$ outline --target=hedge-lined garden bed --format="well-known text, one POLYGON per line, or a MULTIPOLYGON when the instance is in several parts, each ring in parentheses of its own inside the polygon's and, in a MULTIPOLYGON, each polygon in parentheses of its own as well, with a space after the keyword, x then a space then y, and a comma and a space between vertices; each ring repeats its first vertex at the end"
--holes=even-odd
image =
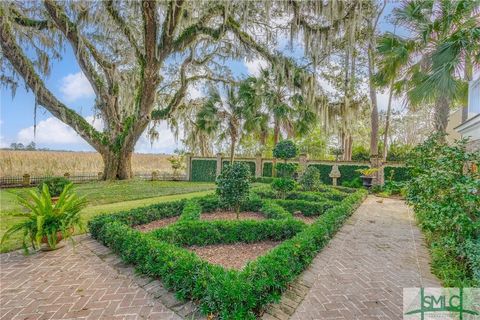
POLYGON ((328 187, 320 192, 303 192, 305 197, 301 197, 302 192, 297 191, 287 194, 287 200, 261 196, 270 192, 264 185, 257 190, 253 190, 241 209, 245 211, 256 211, 266 216, 267 220, 205 221, 200 219, 202 213, 211 212, 222 209, 222 205, 215 195, 155 205, 115 214, 98 216, 89 223, 91 235, 112 249, 126 262, 134 264, 139 271, 153 277, 161 279, 165 286, 174 291, 179 299, 190 299, 198 303, 203 314, 211 314, 221 319, 254 319, 259 315, 265 305, 278 300, 285 289, 311 262, 320 249, 326 244, 346 219, 358 206, 367 194, 364 190, 347 193, 328 187), (216 244, 255 243, 260 241, 283 241, 265 254, 250 262, 241 270, 232 270, 204 261, 185 247, 191 245, 201 246, 216 244), (160 219, 179 215, 177 222, 164 228, 144 234, 133 227, 160 219), (293 217, 292 212, 301 212, 305 215, 317 217, 313 224, 307 225, 293 217))

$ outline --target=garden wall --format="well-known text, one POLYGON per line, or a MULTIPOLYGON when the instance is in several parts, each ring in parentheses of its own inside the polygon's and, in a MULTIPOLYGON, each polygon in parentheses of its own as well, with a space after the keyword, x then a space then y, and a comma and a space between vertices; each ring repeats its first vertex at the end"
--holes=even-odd
MULTIPOLYGON (((370 167, 370 162, 338 161, 312 160, 306 158, 304 155, 299 158, 289 162, 299 164, 300 169, 309 166, 313 166, 319 169, 323 183, 331 185, 332 180, 329 175, 334 165, 338 166, 341 176, 338 181, 339 186, 345 181, 351 181, 360 177, 360 173, 356 172, 356 170, 370 167)), ((215 181, 215 177, 220 174, 222 169, 229 163, 229 158, 220 154, 215 157, 198 157, 190 155, 186 156, 187 166, 187 179, 191 181, 215 181)), ((259 177, 272 177, 273 173, 273 166, 274 159, 257 157, 255 158, 238 158, 234 161, 246 162, 249 166, 252 176, 259 177)), ((402 163, 386 163, 383 167, 385 180, 403 181, 408 180, 410 176, 409 171, 402 163)))

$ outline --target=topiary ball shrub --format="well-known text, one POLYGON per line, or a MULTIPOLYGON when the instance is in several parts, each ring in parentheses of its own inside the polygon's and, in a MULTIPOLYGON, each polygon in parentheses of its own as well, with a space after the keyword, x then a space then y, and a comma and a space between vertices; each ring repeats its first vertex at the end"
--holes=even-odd
POLYGON ((293 179, 285 178, 276 178, 271 184, 272 189, 274 189, 279 195, 282 199, 285 199, 287 193, 294 190, 295 186, 295 182, 293 179))
POLYGON ((48 189, 51 197, 56 197, 60 196, 66 185, 70 184, 71 182, 67 179, 63 177, 53 177, 51 178, 47 178, 41 181, 40 183, 37 187, 40 193, 42 192, 43 186, 45 183, 48 187, 48 189))
POLYGON ((303 190, 307 191, 311 191, 315 190, 318 185, 321 184, 320 173, 320 171, 316 168, 312 166, 308 166, 305 171, 303 175, 300 177, 299 182, 303 189, 303 190))
POLYGON ((299 166, 295 163, 278 163, 275 165, 276 171, 276 176, 279 178, 292 178, 297 170, 299 166))
POLYGON ((239 162, 234 163, 226 167, 221 174, 217 177, 216 182, 217 187, 216 192, 222 203, 231 208, 234 209, 237 214, 237 219, 241 206, 248 196, 250 188, 250 171, 249 166, 245 163, 239 162))
POLYGON ((289 140, 283 140, 276 144, 273 150, 273 156, 276 158, 286 160, 296 157, 298 153, 298 151, 297 147, 293 141, 289 140))

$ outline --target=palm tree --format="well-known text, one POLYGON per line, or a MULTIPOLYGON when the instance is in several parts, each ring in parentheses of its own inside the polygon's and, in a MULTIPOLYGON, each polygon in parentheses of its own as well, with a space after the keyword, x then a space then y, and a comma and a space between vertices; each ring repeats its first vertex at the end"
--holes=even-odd
POLYGON ((268 135, 268 123, 273 123, 273 141, 274 145, 280 141, 282 131, 285 132, 288 138, 293 138, 296 136, 301 136, 307 133, 316 120, 316 115, 312 107, 304 96, 301 91, 301 87, 294 84, 289 84, 279 77, 272 71, 263 69, 258 78, 250 78, 249 83, 257 99, 252 99, 252 109, 261 110, 255 119, 258 121, 257 127, 261 132, 265 142, 268 135))
POLYGON ((394 34, 387 32, 378 39, 377 44, 377 52, 378 58, 377 62, 378 70, 375 79, 377 86, 382 87, 388 87, 389 93, 385 125, 382 157, 383 156, 385 162, 387 155, 388 137, 391 114, 392 99, 395 92, 395 85, 397 80, 401 80, 409 59, 411 53, 415 47, 415 42, 411 40, 406 40, 394 34))
POLYGON ((240 141, 245 123, 249 123, 256 113, 246 101, 252 96, 248 86, 243 83, 238 86, 230 85, 226 86, 226 100, 222 99, 220 92, 215 86, 211 88, 206 101, 197 113, 196 122, 197 128, 203 133, 209 135, 220 132, 219 136, 221 140, 229 138, 230 142, 230 163, 233 163, 237 144, 240 141))
POLYGON ((466 74, 471 74, 471 70, 480 60, 480 26, 478 22, 480 9, 480 2, 476 0, 410 0, 404 2, 401 7, 394 10, 393 15, 396 22, 408 28, 413 36, 411 40, 416 42, 416 46, 410 55, 410 66, 408 71, 407 92, 407 100, 413 106, 428 104, 435 104, 435 129, 439 132, 444 132, 448 123, 449 108, 466 100, 466 83, 462 79, 462 71, 466 74))

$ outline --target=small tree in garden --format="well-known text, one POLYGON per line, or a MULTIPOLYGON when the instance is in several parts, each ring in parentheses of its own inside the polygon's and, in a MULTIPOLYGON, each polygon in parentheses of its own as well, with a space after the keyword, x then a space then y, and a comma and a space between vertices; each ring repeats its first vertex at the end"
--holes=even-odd
POLYGON ((276 144, 273 150, 273 157, 284 160, 284 162, 276 164, 275 168, 277 172, 277 176, 280 177, 291 178, 293 175, 297 167, 295 164, 291 164, 287 163, 287 160, 291 159, 296 157, 298 153, 298 150, 294 142, 290 140, 283 140, 276 144))
POLYGON ((276 144, 273 150, 273 156, 276 158, 283 159, 286 164, 287 160, 293 158, 297 156, 298 152, 297 148, 293 141, 289 140, 283 140, 276 144))
POLYGON ((288 192, 294 190, 295 186, 295 182, 293 179, 287 178, 276 178, 271 184, 272 188, 279 194, 282 199, 285 199, 288 192))
POLYGON ((170 163, 173 170, 173 173, 175 177, 178 177, 180 170, 184 169, 185 165, 185 160, 183 155, 175 155, 170 157, 169 156, 168 160, 170 163))
POLYGON ((301 185, 305 191, 310 191, 314 190, 317 185, 321 184, 320 173, 320 171, 316 168, 312 166, 308 166, 305 171, 303 175, 301 176, 299 181, 301 185))
POLYGON ((231 208, 235 210, 238 219, 241 204, 245 201, 248 195, 250 187, 250 171, 247 164, 239 162, 234 162, 233 164, 227 165, 221 174, 217 177, 216 181, 217 187, 216 192, 219 196, 221 201, 231 208))

